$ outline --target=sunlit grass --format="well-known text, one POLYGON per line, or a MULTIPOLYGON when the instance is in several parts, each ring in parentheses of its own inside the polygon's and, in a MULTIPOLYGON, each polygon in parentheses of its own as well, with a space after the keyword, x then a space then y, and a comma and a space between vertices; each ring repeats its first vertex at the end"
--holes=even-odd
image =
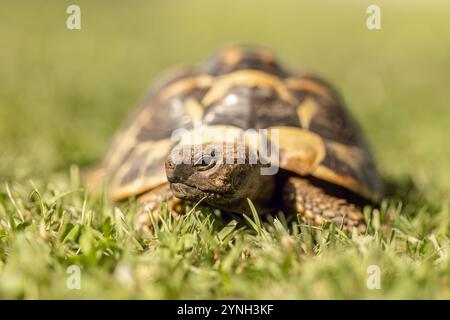
POLYGON ((320 230, 301 223, 294 218, 281 216, 260 220, 257 215, 244 219, 238 216, 224 216, 216 211, 201 206, 184 216, 175 216, 169 213, 164 203, 155 211, 149 227, 137 232, 133 226, 136 208, 133 203, 115 207, 106 203, 101 195, 94 197, 67 185, 62 189, 49 186, 37 188, 31 182, 3 188, 0 199, 0 296, 7 298, 186 298, 264 298, 268 299, 357 298, 450 298, 448 279, 450 268, 448 252, 449 207, 434 209, 423 203, 411 212, 395 200, 383 202, 380 214, 382 221, 389 216, 392 228, 382 228, 379 223, 370 223, 369 233, 347 235, 333 225, 326 225, 320 230), (382 289, 370 291, 366 285, 368 265, 380 266, 382 289), (70 290, 66 285, 69 274, 65 273, 70 265, 81 266, 81 290, 70 290))

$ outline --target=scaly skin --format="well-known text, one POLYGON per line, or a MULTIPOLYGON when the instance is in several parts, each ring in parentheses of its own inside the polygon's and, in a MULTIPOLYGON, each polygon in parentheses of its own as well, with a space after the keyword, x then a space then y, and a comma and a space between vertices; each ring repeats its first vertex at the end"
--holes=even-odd
POLYGON ((355 205, 342 198, 338 198, 328 194, 325 190, 312 184, 308 179, 297 177, 289 177, 282 190, 282 199, 288 211, 294 212, 300 215, 307 221, 316 226, 320 226, 327 221, 335 222, 338 227, 342 226, 344 230, 352 231, 355 227, 360 233, 365 232, 366 228, 364 221, 364 216, 361 210, 355 205))

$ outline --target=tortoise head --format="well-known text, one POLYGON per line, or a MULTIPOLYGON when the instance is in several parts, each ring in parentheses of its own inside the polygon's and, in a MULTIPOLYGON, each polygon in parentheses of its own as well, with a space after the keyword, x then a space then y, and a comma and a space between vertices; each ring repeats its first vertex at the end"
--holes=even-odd
POLYGON ((240 149, 234 144, 220 143, 189 145, 174 148, 168 156, 165 165, 167 177, 174 195, 181 199, 197 202, 201 200, 210 205, 227 211, 238 212, 246 211, 247 205, 246 198, 256 201, 260 199, 270 199, 273 189, 273 177, 261 175, 261 164, 251 160, 254 156, 248 148, 240 149))

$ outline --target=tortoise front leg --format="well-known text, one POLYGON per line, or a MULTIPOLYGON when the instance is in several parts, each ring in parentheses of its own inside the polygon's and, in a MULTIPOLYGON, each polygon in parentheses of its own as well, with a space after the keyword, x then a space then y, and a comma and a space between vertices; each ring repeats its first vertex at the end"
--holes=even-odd
POLYGON ((324 222, 329 221, 336 223, 338 226, 342 226, 344 230, 352 231, 355 227, 360 233, 365 232, 366 228, 364 221, 364 216, 360 208, 344 199, 331 195, 324 188, 314 185, 309 179, 298 177, 289 177, 283 186, 282 195, 283 203, 287 212, 294 212, 302 216, 305 220, 310 222, 316 226, 322 226, 324 222))
POLYGON ((157 219, 156 211, 163 202, 167 203, 168 209, 175 214, 185 214, 185 205, 183 201, 175 197, 170 189, 170 184, 166 183, 151 190, 144 194, 138 199, 139 207, 138 212, 135 218, 135 229, 139 231, 146 227, 150 226, 151 222, 150 215, 153 215, 157 219))

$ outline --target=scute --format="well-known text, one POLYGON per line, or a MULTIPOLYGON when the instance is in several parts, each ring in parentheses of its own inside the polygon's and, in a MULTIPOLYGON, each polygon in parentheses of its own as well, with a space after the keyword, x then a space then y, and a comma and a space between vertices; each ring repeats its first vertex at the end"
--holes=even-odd
POLYGON ((281 77, 285 77, 287 73, 279 63, 271 51, 265 48, 259 48, 231 45, 223 48, 207 60, 200 68, 201 72, 202 72, 216 76, 227 74, 239 70, 258 70, 281 77))
MULTIPOLYGON (((325 148, 325 156, 321 162, 310 174, 315 177, 346 188, 357 194, 368 199, 377 199, 381 194, 381 184, 374 159, 363 137, 361 130, 348 112, 343 101, 333 88, 325 81, 314 75, 308 74, 304 76, 290 76, 285 82, 299 101, 297 112, 302 128, 317 134, 322 138, 325 148)), ((292 170, 300 174, 299 170, 292 170)))
POLYGON ((302 176, 312 176, 320 179, 343 187, 365 198, 375 200, 380 194, 380 188, 381 186, 378 175, 372 156, 366 147, 362 145, 356 146, 349 145, 323 138, 318 134, 302 128, 288 127, 273 127, 272 130, 276 129, 279 135, 280 167, 286 170, 297 173, 302 176))
POLYGON ((321 165, 312 175, 322 179, 342 186, 368 199, 377 198, 380 194, 381 190, 381 186, 373 158, 365 147, 361 145, 357 146, 348 145, 328 140, 324 140, 325 142, 326 156, 321 165))
POLYGON ((187 69, 181 69, 165 77, 151 89, 149 94, 143 99, 137 112, 126 122, 124 126, 116 135, 104 160, 104 164, 109 194, 113 200, 121 200, 134 195, 138 195, 157 186, 167 182, 164 167, 165 158, 176 142, 171 139, 172 132, 177 129, 184 128, 192 128, 193 120, 185 106, 186 102, 192 96, 201 95, 200 91, 204 92, 208 84, 202 76, 198 76, 194 71, 187 69), (182 80, 184 85, 173 87, 182 80), (172 96, 166 90, 175 90, 172 96), (162 98, 162 93, 169 96, 162 98))

